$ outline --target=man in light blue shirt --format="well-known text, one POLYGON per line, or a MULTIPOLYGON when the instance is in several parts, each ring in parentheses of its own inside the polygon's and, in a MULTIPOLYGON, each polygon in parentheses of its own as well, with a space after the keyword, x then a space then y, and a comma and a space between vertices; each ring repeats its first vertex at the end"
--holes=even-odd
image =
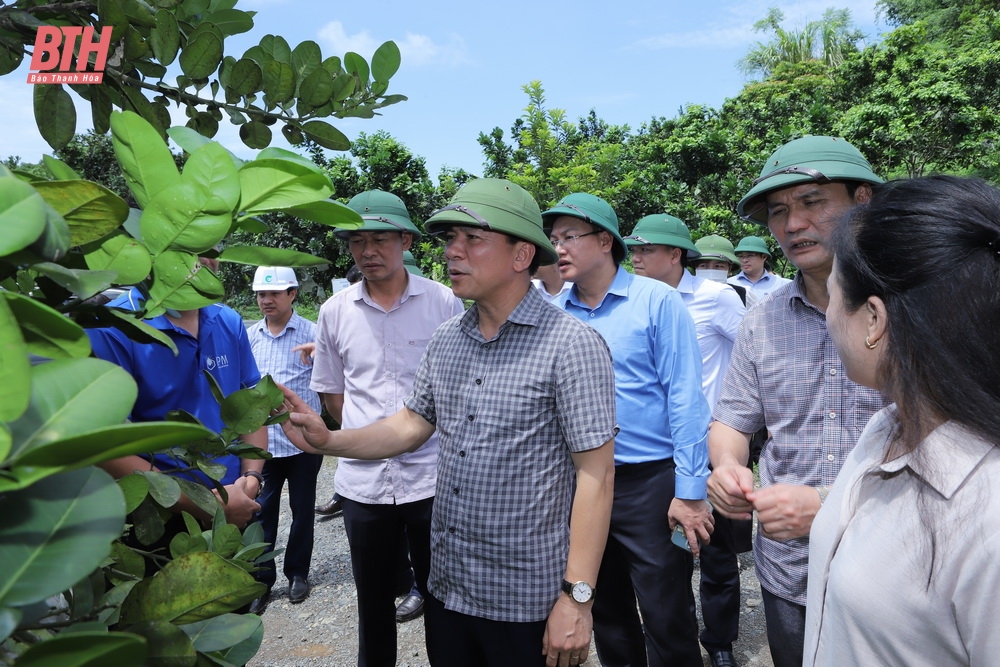
POLYGON ((707 542, 712 530, 712 517, 705 499, 708 474, 707 435, 710 413, 702 388, 701 357, 693 323, 678 291, 661 282, 631 275, 619 266, 627 251, 613 209, 603 200, 588 193, 570 194, 543 215, 564 279, 574 281, 574 287, 555 304, 594 327, 606 340, 612 352, 615 375, 617 419, 621 430, 615 442, 615 488, 610 531, 598 578, 593 614, 597 649, 602 665, 702 665, 691 585, 693 562, 691 553, 671 544, 670 531, 678 523, 683 524, 692 552, 697 555, 700 541, 707 542))
POLYGON ((740 241, 734 252, 740 263, 741 271, 727 280, 730 284, 743 287, 753 292, 755 296, 760 297, 792 281, 776 274, 769 270, 767 264, 772 258, 771 252, 762 238, 754 236, 747 236, 740 241))
MULTIPOLYGON (((274 546, 276 542, 282 489, 287 480, 292 520, 284 555, 283 571, 289 582, 289 601, 294 604, 305 600, 309 591, 308 579, 314 538, 313 507, 315 503, 317 477, 322 463, 322 456, 302 452, 292 444, 278 425, 268 427, 269 450, 273 457, 264 463, 263 472, 265 483, 260 499, 260 518, 264 531, 265 541, 274 546)), ((297 295, 298 282, 293 269, 286 267, 257 267, 252 286, 264 318, 247 327, 247 333, 254 356, 261 371, 270 374, 275 381, 292 389, 315 410, 320 411, 319 395, 309 389, 312 369, 292 348, 315 340, 315 325, 294 311, 293 303, 297 295)), ((263 613, 270 598, 270 591, 276 581, 276 566, 274 560, 268 560, 257 579, 268 586, 268 591, 251 605, 251 613, 263 613)))

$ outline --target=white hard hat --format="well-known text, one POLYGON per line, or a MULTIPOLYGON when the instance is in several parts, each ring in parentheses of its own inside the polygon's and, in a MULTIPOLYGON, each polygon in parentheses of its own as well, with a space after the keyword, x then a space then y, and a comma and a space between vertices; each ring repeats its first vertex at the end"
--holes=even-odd
POLYGON ((294 286, 296 289, 299 285, 293 269, 288 267, 266 267, 262 266, 257 268, 254 277, 252 288, 255 291, 282 291, 294 286))

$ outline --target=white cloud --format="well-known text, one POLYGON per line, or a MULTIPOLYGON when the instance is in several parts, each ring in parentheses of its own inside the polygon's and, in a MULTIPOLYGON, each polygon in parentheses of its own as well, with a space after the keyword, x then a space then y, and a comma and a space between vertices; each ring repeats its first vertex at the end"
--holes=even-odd
MULTIPOLYGON (((633 48, 653 50, 701 47, 731 47, 751 44, 768 37, 753 30, 754 23, 766 16, 770 7, 776 7, 784 13, 786 26, 801 27, 809 22, 820 19, 831 5, 830 0, 786 0, 776 3, 771 0, 757 0, 752 2, 743 2, 725 7, 711 25, 694 30, 656 34, 636 40, 629 46, 633 48)), ((874 0, 841 0, 833 6, 850 9, 854 24, 870 32, 870 27, 878 25, 874 0)), ((868 42, 877 38, 880 31, 876 29, 873 34, 867 34, 868 42)))
MULTIPOLYGON (((408 33, 401 39, 393 39, 400 49, 402 61, 405 65, 422 66, 439 64, 455 66, 469 62, 464 41, 459 35, 451 35, 446 43, 437 43, 429 35, 408 33)), ((340 21, 333 21, 320 28, 318 35, 328 48, 338 55, 353 51, 368 59, 384 40, 375 38, 366 30, 349 35, 340 21)))

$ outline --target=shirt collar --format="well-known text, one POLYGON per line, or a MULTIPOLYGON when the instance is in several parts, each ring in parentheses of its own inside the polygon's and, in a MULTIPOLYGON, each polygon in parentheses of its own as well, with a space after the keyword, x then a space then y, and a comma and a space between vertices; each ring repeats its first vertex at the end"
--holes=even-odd
MULTIPOLYGON (((609 295, 613 294, 627 299, 629 288, 635 277, 619 265, 614 278, 605 295, 601 302, 596 308, 600 308, 609 295)), ((587 309, 588 311, 597 309, 592 309, 579 300, 578 295, 577 287, 574 283, 574 286, 567 295, 567 303, 579 308, 587 309)))
MULTIPOLYGON (((532 285, 521 301, 508 316, 505 322, 500 329, 501 333, 510 324, 529 326, 537 326, 544 308, 549 307, 549 304, 532 285)), ((482 335, 479 329, 478 304, 473 304, 459 320, 458 325, 463 332, 472 337, 481 339, 482 335)))
POLYGON ((981 439, 960 425, 950 421, 939 426, 921 442, 917 449, 881 465, 877 468, 886 473, 895 473, 905 468, 910 469, 943 497, 949 499, 954 495, 985 457, 995 449, 993 445, 981 439))
POLYGON ((693 294, 697 286, 697 282, 694 275, 686 270, 684 270, 676 289, 682 293, 693 294))
POLYGON ((801 305, 815 311, 825 318, 825 314, 806 299, 804 291, 804 279, 801 272, 797 272, 790 285, 779 287, 778 290, 788 288, 787 293, 790 307, 795 307, 795 300, 799 301, 801 305))
POLYGON ((296 330, 299 326, 299 320, 302 319, 293 308, 291 316, 282 329, 278 334, 271 334, 269 329, 266 325, 266 318, 263 318, 253 324, 254 329, 272 336, 272 337, 276 338, 282 335, 287 331, 296 330))
MULTIPOLYGON (((397 303, 396 308, 400 304, 404 303, 410 296, 424 294, 427 288, 425 280, 407 272, 407 283, 405 288, 397 303)), ((363 300, 367 305, 374 307, 380 308, 371 298, 367 288, 367 279, 363 278, 358 284, 357 290, 353 297, 355 301, 363 300)))

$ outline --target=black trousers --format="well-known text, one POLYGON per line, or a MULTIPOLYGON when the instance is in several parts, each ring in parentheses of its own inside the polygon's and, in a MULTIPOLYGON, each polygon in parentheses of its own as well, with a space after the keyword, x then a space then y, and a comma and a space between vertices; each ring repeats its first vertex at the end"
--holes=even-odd
POLYGON ((545 667, 547 657, 541 652, 546 620, 528 623, 494 621, 447 610, 442 602, 431 596, 425 594, 425 625, 428 656, 431 667, 545 667))
MULTIPOLYGON (((276 543, 282 490, 286 480, 289 487, 289 503, 292 515, 292 520, 283 560, 283 573, 289 580, 294 576, 308 577, 314 541, 314 508, 316 497, 316 484, 323 457, 319 455, 301 453, 296 455, 266 460, 263 469, 265 485, 259 500, 261 507, 259 516, 264 532, 264 540, 273 545, 276 543)), ((276 566, 273 559, 264 564, 265 569, 256 574, 256 578, 270 587, 276 583, 276 566)))
POLYGON ((409 544, 411 563, 417 588, 426 599, 427 583, 430 564, 430 526, 433 498, 402 504, 367 504, 343 498, 344 523, 350 547, 352 567, 357 590, 359 621, 359 667, 395 667, 397 654, 395 604, 399 584, 396 576, 400 568, 400 552, 409 544))
POLYGON ((704 628, 700 636, 701 643, 707 651, 731 651, 739 630, 740 596, 740 578, 737 554, 739 534, 750 530, 750 521, 736 521, 723 517, 715 512, 715 527, 710 544, 702 546, 700 558, 701 581, 700 590, 704 628))
POLYGON ((762 587, 761 590, 765 613, 766 629, 770 653, 775 667, 793 667, 803 664, 806 607, 779 597, 762 587))
POLYGON ((647 463, 618 465, 615 469, 614 498, 609 536, 598 578, 593 612, 596 646, 601 664, 606 667, 702 667, 694 598, 692 589, 693 559, 689 552, 672 544, 667 512, 674 495, 674 462, 669 459, 647 463))

